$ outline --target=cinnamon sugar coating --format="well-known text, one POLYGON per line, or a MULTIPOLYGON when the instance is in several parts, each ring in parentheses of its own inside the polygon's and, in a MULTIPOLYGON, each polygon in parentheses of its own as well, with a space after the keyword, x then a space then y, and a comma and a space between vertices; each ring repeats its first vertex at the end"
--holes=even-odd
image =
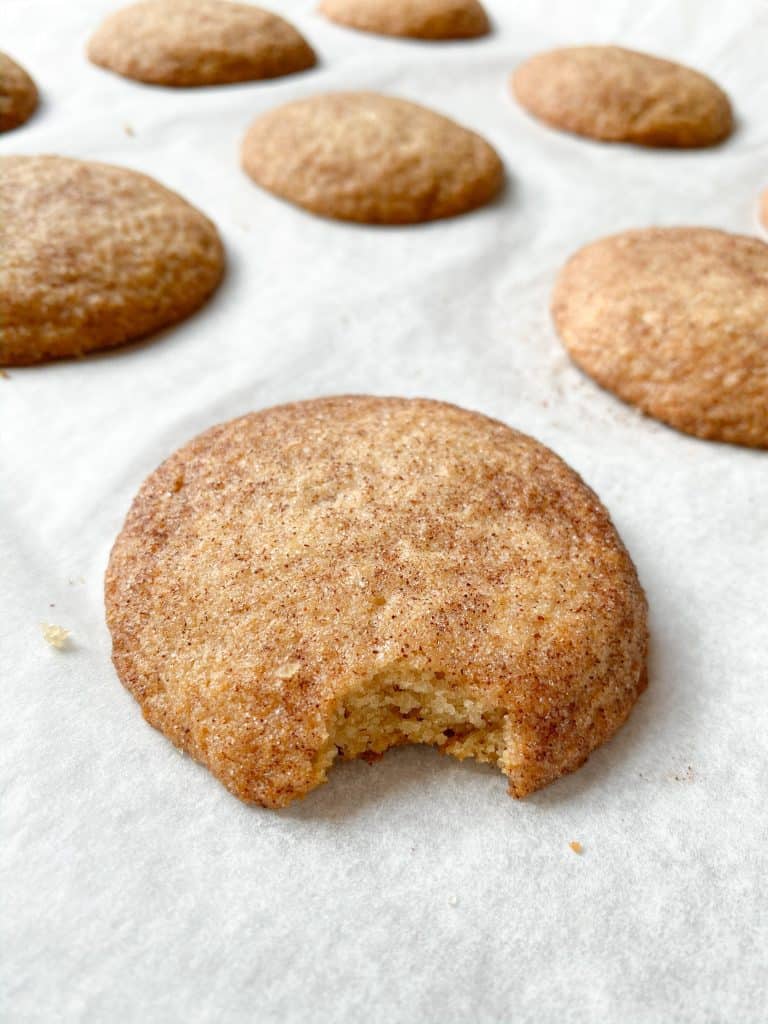
POLYGON ((0 132, 9 131, 26 122, 37 108, 39 99, 36 85, 28 73, 6 54, 0 52, 0 132))
POLYGON ((722 89, 706 76, 688 67, 643 53, 614 46, 579 46, 559 49, 536 55, 520 65, 512 76, 511 85, 516 98, 529 113, 555 128, 604 141, 628 142, 655 147, 702 147, 719 143, 732 132, 733 120, 730 102, 722 89))
POLYGON ((242 149, 243 168, 260 186, 316 214, 344 220, 388 224, 411 223, 459 215, 487 203, 501 190, 504 177, 503 164, 494 149, 480 136, 429 109, 407 101, 369 92, 323 94, 287 104, 258 117, 246 134, 242 149))
POLYGON ((185 318, 200 306, 220 282, 224 265, 223 249, 214 225, 193 206, 149 177, 125 168, 55 156, 0 156, 0 211, 7 241, 0 266, 0 365, 22 365, 82 354, 135 339, 185 318))
POLYGON ((432 40, 444 40, 476 37, 486 35, 490 29, 489 19, 479 0, 321 0, 318 10, 331 20, 351 28, 385 35, 432 40))
POLYGON ((646 603, 631 561, 597 496, 559 458, 536 441, 482 415, 428 400, 339 397, 278 406, 212 428, 172 455, 142 486, 113 549, 106 577, 106 606, 116 670, 149 722, 210 769, 235 796, 270 807, 284 806, 323 782, 335 755, 370 757, 400 742, 429 742, 458 757, 473 756, 499 764, 514 796, 523 796, 577 767, 622 724, 646 682, 646 603))
POLYGON ((679 227, 636 230, 601 239, 579 250, 562 269, 554 292, 552 310, 556 327, 573 360, 601 385, 653 417, 694 436, 759 448, 768 447, 768 245, 758 239, 710 229, 679 227))
POLYGON ((276 14, 252 5, 219 0, 143 0, 108 16, 89 41, 87 53, 92 62, 122 75, 145 83, 179 87, 204 86, 278 77, 311 68, 316 62, 314 51, 300 33, 288 22, 276 14))

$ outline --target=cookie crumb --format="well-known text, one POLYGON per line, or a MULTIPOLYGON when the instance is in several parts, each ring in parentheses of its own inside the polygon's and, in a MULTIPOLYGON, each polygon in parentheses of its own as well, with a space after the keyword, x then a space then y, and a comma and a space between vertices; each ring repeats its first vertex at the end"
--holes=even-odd
POLYGON ((5 379, 10 379, 10 376, 5 369, 0 368, 0 378, 5 379))
POLYGON ((133 127, 128 121, 123 124, 123 129, 126 135, 130 137, 135 137, 135 131, 133 127))
POLYGON ((57 649, 61 649, 65 647, 72 632, 58 625, 46 623, 41 624, 44 641, 57 649))
POLYGON ((581 855, 583 852, 583 847, 581 843, 577 841, 571 841, 569 844, 570 849, 577 855, 581 855))

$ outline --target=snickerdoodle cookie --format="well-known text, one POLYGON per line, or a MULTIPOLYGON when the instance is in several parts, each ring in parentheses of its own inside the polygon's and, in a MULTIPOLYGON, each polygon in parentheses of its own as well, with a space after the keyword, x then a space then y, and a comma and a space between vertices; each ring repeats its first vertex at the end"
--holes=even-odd
POLYGON ((199 307, 219 283, 224 267, 223 249, 214 225, 193 206, 149 177, 121 167, 54 156, 0 156, 0 206, 5 243, 0 269, 0 365, 30 364, 113 346, 142 336, 183 319, 199 307))
POLYGON ((238 797, 274 808, 285 805, 322 783, 335 757, 370 756, 405 742, 430 743, 455 756, 491 762, 508 776, 511 795, 521 797, 576 768, 622 724, 646 683, 646 603, 632 563, 598 497, 555 454, 531 438, 487 417, 434 401, 341 396, 302 402, 254 413, 210 429, 171 456, 144 482, 113 548, 106 577, 106 607, 117 674, 139 702, 147 720, 207 767, 238 797))
POLYGON ((370 92, 351 92, 316 96, 284 105, 258 117, 246 134, 242 149, 243 168, 258 185, 316 214, 343 220, 385 224, 404 224, 455 216, 487 203, 500 191, 504 177, 503 165, 495 150, 480 136, 445 117, 412 102, 370 92))
POLYGON ((768 448, 768 245, 757 239, 709 229, 679 227, 629 231, 596 241, 577 252, 561 272, 553 296, 553 317, 559 333, 573 360, 600 384, 648 414, 697 437, 768 448))
POLYGON ((390 36, 407 37, 429 40, 444 40, 476 37, 486 35, 490 28, 488 17, 479 0, 321 0, 318 9, 329 19, 352 28, 390 36))
POLYGON ((733 124, 731 106, 725 93, 708 77, 687 67, 642 53, 614 46, 582 46, 559 49, 534 56, 520 65, 512 77, 512 89, 519 102, 528 112, 555 128, 604 141, 628 142, 655 147, 703 147, 719 143, 731 133, 733 124))
POLYGON ((15 128, 26 122, 38 106, 38 92, 34 82, 27 72, 7 55, 0 52, 0 132, 4 132, 15 128))
POLYGON ((294 27, 278 15, 251 5, 219 0, 143 0, 109 16, 90 39, 87 53, 92 62, 130 78, 148 83, 180 87, 215 85, 282 76, 312 67, 317 62, 313 49, 294 27))

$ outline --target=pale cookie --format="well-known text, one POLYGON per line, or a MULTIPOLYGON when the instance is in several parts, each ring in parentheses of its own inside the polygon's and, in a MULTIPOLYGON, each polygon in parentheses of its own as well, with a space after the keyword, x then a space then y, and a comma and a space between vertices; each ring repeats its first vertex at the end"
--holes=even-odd
POLYGON ((582 46, 555 50, 534 56, 519 66, 512 77, 512 89, 519 102, 528 112, 555 128, 604 141, 627 142, 656 147, 702 147, 719 143, 731 133, 733 125, 731 106, 726 94, 708 77, 687 67, 642 53, 613 46, 582 46))
POLYGON ((651 415, 682 431, 701 437, 755 447, 768 447, 768 245, 757 239, 704 228, 656 228, 630 231, 595 242, 578 251, 562 270, 553 295, 553 317, 561 337, 573 360, 604 387, 651 415))
POLYGON ((321 95, 291 103, 259 116, 247 132, 242 149, 243 168, 260 186, 316 214, 343 220, 387 224, 411 223, 459 215, 487 203, 500 191, 504 178, 503 164, 495 151, 483 138, 433 111, 407 101, 373 93, 355 92, 321 95))
POLYGON ((489 18, 479 0, 321 0, 318 10, 331 20, 351 28, 391 36, 406 37, 429 40, 444 40, 476 37, 486 35, 490 30, 489 18))
POLYGON ((38 102, 38 92, 34 82, 27 72, 7 55, 0 52, 0 132, 11 130, 26 122, 37 108, 38 102))
POLYGON ((0 205, 5 243, 0 269, 0 365, 21 365, 81 354, 135 339, 181 320, 197 309, 217 286, 224 268, 223 250, 215 226, 193 206, 149 177, 121 167, 54 156, 0 156, 0 205))
POLYGON ((646 683, 646 603, 632 563, 597 496, 555 454, 529 437, 474 412, 427 400, 342 397, 296 403, 255 413, 210 429, 170 457, 142 486, 112 551, 106 578, 106 608, 117 672, 150 723, 210 769, 237 797, 271 807, 284 806, 321 783, 336 756, 372 758, 393 746, 410 742, 429 743, 459 758, 472 757, 495 764, 509 779, 510 794, 520 797, 575 769, 622 724, 646 683))
POLYGON ((179 87, 204 86, 278 77, 307 69, 317 63, 314 51, 294 27, 278 15, 254 6, 220 0, 145 0, 111 14, 91 38, 87 50, 90 61, 127 77, 148 83, 179 87))

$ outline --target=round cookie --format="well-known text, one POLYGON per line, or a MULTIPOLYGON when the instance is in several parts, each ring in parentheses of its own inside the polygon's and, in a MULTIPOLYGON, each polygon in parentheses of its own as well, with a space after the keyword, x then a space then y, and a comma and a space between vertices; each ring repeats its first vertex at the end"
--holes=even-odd
POLYGON ((554 293, 552 311, 557 330, 574 361, 605 388, 654 417, 691 435, 759 448, 768 446, 768 245, 757 239, 709 229, 680 227, 629 231, 594 242, 576 253, 561 272, 554 293))
POLYGON ((489 18, 479 0, 321 0, 318 10, 331 20, 348 27, 379 34, 428 40, 446 40, 476 37, 486 35, 490 30, 489 18))
POLYGON ((294 27, 278 15, 254 6, 221 0, 144 0, 109 16, 91 38, 87 50, 90 61, 127 77, 147 83, 179 87, 204 86, 278 77, 307 69, 317 63, 314 51, 294 27))
POLYGON ((113 346, 145 335, 183 319, 199 307, 219 283, 224 267, 223 249, 214 225, 193 206, 149 177, 124 168, 54 156, 0 156, 0 204, 7 239, 0 268, 0 365, 30 364, 113 346))
POLYGON ((284 105, 261 116, 249 128, 241 148, 244 169, 258 185, 316 214, 337 219, 380 224, 406 224, 459 215, 487 203, 500 191, 504 178, 503 165, 495 150, 481 137, 433 111, 407 101, 369 92, 352 92, 316 96, 284 105))
POLYGON ((270 807, 284 806, 324 781, 334 757, 370 757, 411 741, 433 744, 446 753, 494 763, 508 776, 510 794, 521 797, 575 769, 622 724, 646 683, 646 603, 632 563, 597 496, 554 453, 527 436, 476 413, 433 401, 350 396, 315 400, 268 409, 212 428, 177 451, 143 484, 114 546, 106 575, 106 608, 117 674, 141 705, 146 720, 210 769, 235 796, 270 807))
POLYGON ((733 125, 731 106, 726 94, 708 77, 687 67, 642 53, 615 46, 583 46, 559 49, 537 55, 521 64, 511 78, 512 89, 518 101, 531 114, 555 128, 604 141, 627 142, 656 147, 704 147, 719 143, 731 133, 733 125))
POLYGON ((38 106, 38 92, 34 82, 27 72, 7 55, 0 52, 0 132, 11 130, 26 122, 38 106))

